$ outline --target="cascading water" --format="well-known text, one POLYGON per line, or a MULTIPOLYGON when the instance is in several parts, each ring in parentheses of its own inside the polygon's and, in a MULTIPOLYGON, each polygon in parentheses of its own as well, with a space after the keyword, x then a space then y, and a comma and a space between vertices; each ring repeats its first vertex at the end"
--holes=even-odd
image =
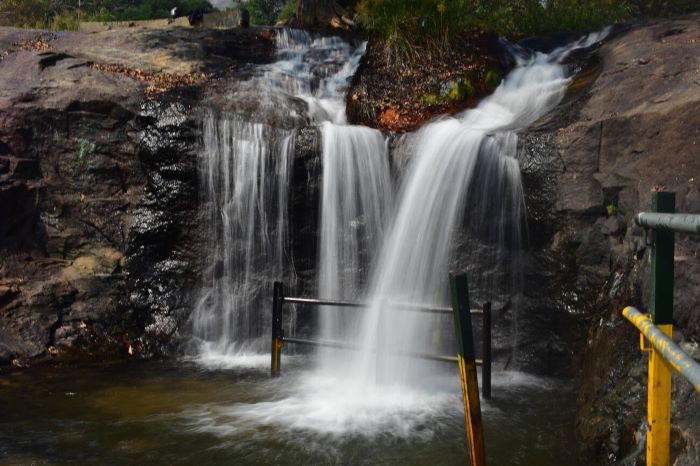
MULTIPOLYGON (((519 168, 515 155, 517 140, 515 131, 527 127, 561 101, 569 83, 565 67, 559 63, 574 49, 591 45, 603 37, 599 34, 594 34, 570 46, 556 50, 549 55, 539 53, 519 60, 518 65, 490 97, 483 100, 477 108, 427 125, 416 134, 411 142, 415 148, 398 197, 397 212, 372 280, 371 300, 373 304, 363 321, 361 343, 364 349, 353 361, 354 378, 373 382, 380 370, 382 379, 397 382, 424 377, 431 373, 428 364, 391 355, 406 351, 433 352, 441 346, 440 326, 432 315, 406 312, 394 303, 445 303, 447 274, 456 231, 466 219, 470 233, 487 238, 500 251, 516 250, 515 259, 521 245, 524 202, 519 168), (465 206, 477 206, 473 215, 465 206), (375 352, 380 342, 383 350, 375 352)), ((472 276, 482 276, 498 263, 482 263, 472 276)), ((517 274, 520 265, 514 263, 508 265, 517 274)))
MULTIPOLYGON (((200 409, 194 414, 193 430, 225 436, 270 430, 302 441, 304 450, 317 443, 325 449, 329 438, 369 439, 370 444, 382 436, 428 442, 460 429, 463 421, 454 407, 458 400, 458 382, 453 369, 448 375, 412 360, 386 355, 379 359, 383 383, 376 383, 377 355, 373 351, 381 341, 387 354, 403 350, 435 352, 438 345, 446 352, 453 329, 431 317, 399 311, 395 303, 444 303, 446 299, 446 278, 452 250, 457 246, 486 260, 469 268, 472 283, 488 282, 497 267, 508 269, 511 283, 516 283, 524 204, 516 155, 517 129, 525 128, 560 102, 570 81, 561 60, 574 48, 586 47, 602 39, 604 32, 552 53, 523 56, 492 97, 485 98, 477 108, 430 123, 400 142, 408 161, 400 163, 398 197, 380 209, 367 205, 383 200, 390 192, 387 175, 378 177, 376 171, 387 169, 386 144, 382 136, 365 129, 343 125, 342 102, 332 99, 314 107, 324 116, 324 177, 320 258, 319 291, 326 298, 355 298, 366 292, 373 304, 356 325, 357 333, 337 316, 322 324, 322 336, 351 339, 365 347, 360 353, 340 352, 334 354, 335 371, 323 356, 317 371, 289 371, 282 386, 274 384, 274 395, 269 400, 200 409)), ((504 393, 512 386, 538 393, 553 389, 551 383, 519 373, 495 373, 494 387, 504 393)), ((508 415, 487 403, 485 420, 506 417, 502 425, 509 425, 508 415)), ((290 59, 283 65, 288 69, 309 69, 290 59)), ((499 439, 508 444, 508 435, 499 439)))
MULTIPOLYGON (((216 114, 212 112, 204 120, 204 152, 200 160, 201 188, 207 224, 209 250, 200 297, 192 316, 193 328, 199 354, 207 364, 254 364, 265 361, 264 356, 250 358, 250 354, 268 351, 270 320, 270 283, 275 279, 293 285, 293 267, 286 256, 288 237, 288 190, 293 160, 293 131, 271 126, 263 114, 261 123, 233 114, 216 114)), ((360 266, 377 248, 391 195, 386 143, 380 132, 366 128, 346 126, 344 99, 348 79, 354 73, 365 46, 355 47, 337 37, 312 37, 306 31, 282 29, 277 32, 277 61, 261 69, 261 73, 242 85, 231 97, 234 102, 240 92, 245 98, 252 94, 264 110, 278 114, 287 112, 289 117, 323 124, 323 204, 321 246, 323 251, 320 268, 323 272, 320 291, 333 296, 338 289, 357 290, 360 285, 356 278, 360 266), (305 103, 304 115, 298 115, 295 109, 279 108, 279 95, 290 96, 305 103), (355 230, 347 236, 340 233, 348 228, 355 230)), ((338 328, 324 319, 321 329, 338 328)), ((293 318, 286 327, 293 328, 293 318)))
POLYGON ((201 182, 207 224, 209 252, 201 296, 193 314, 194 333, 201 341, 200 352, 215 359, 217 355, 227 355, 261 351, 265 341, 264 329, 269 327, 269 316, 257 311, 266 303, 269 280, 283 278, 285 269, 284 256, 287 234, 287 191, 292 160, 292 137, 289 131, 280 130, 258 123, 244 122, 234 116, 221 118, 211 114, 204 119, 204 152, 200 165, 201 182))
MULTIPOLYGON (((386 140, 379 131, 359 126, 343 126, 328 122, 323 124, 323 180, 321 202, 321 220, 318 288, 320 297, 328 299, 356 299, 364 294, 368 272, 379 249, 392 197, 392 190, 386 140)), ((326 307, 320 310, 320 338, 335 341, 352 339, 352 335, 357 335, 359 319, 342 308, 326 307)), ((336 351, 322 348, 319 353, 322 366, 329 370, 337 366, 334 362, 337 358, 336 351)))

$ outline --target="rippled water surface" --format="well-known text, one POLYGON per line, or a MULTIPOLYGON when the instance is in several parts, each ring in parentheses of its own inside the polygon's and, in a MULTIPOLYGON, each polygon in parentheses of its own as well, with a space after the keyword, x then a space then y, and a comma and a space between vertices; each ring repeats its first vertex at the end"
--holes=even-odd
MULTIPOLYGON (((408 465, 467 465, 464 423, 456 374, 446 373, 428 392, 388 384, 371 387, 351 386, 310 370, 311 361, 303 357, 287 357, 284 361, 285 374, 279 379, 269 379, 267 357, 248 358, 240 360, 210 361, 206 369, 195 363, 135 363, 88 367, 42 367, 0 376, 0 465, 236 465, 385 464, 408 465)), ((494 374, 494 399, 483 407, 489 465, 578 465, 573 433, 573 396, 568 383, 513 372, 494 374)))

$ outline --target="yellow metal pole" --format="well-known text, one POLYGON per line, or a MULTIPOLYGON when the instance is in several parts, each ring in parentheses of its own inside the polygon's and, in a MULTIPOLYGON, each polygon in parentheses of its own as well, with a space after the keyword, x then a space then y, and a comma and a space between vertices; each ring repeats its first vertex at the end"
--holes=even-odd
MULTIPOLYGON (((648 386, 648 399, 647 420, 648 424, 646 456, 646 466, 670 466, 670 440, 672 369, 671 365, 664 359, 661 353, 652 346, 649 355, 648 386)), ((672 324, 666 324, 657 326, 668 338, 672 337, 672 324)))
POLYGON ((486 466, 484 442, 483 423, 481 414, 476 364, 467 362, 461 355, 458 355, 458 362, 465 415, 468 445, 469 445, 470 464, 473 466, 486 466))

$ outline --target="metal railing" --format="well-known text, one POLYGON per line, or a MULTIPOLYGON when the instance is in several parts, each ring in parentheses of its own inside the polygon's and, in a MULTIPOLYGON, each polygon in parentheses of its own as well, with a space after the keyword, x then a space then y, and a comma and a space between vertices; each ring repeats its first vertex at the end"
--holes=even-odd
POLYGON ((686 353, 670 338, 658 327, 653 324, 651 318, 647 315, 642 313, 633 307, 629 306, 623 310, 623 315, 640 331, 641 337, 640 345, 642 350, 649 352, 650 348, 644 346, 644 341, 648 341, 651 345, 670 365, 674 369, 694 386, 695 391, 700 393, 700 364, 686 353))
MULTIPOLYGON (((487 399, 491 397, 491 303, 484 303, 483 309, 470 309, 466 274, 449 274, 452 303, 452 307, 440 307, 427 305, 400 303, 390 303, 391 306, 405 312, 416 312, 438 314, 452 314, 454 321, 457 344, 457 356, 441 355, 405 351, 389 353, 395 356, 406 357, 453 363, 457 363, 459 371, 465 417, 469 457, 471 466, 486 466, 485 446, 476 365, 482 365, 482 396, 487 399), (481 361, 475 358, 472 324, 472 314, 483 318, 482 355, 481 361)), ((285 296, 282 282, 274 282, 273 289, 271 361, 271 373, 273 377, 279 376, 281 369, 281 351, 285 343, 330 347, 347 350, 362 350, 358 345, 342 342, 315 340, 285 336, 282 327, 283 304, 298 304, 314 306, 334 306, 344 308, 365 309, 371 306, 367 303, 316 299, 285 296)), ((381 312, 378 326, 386 325, 384 317, 386 313, 381 312)), ((385 348, 378 347, 372 350, 378 354, 385 352, 385 348)))
MULTIPOLYGON (((282 327, 282 313, 284 304, 293 304, 313 306, 325 306, 363 310, 372 306, 368 303, 362 302, 284 296, 284 285, 280 282, 274 282, 273 287, 271 367, 271 373, 273 377, 279 376, 281 371, 281 351, 284 343, 333 348, 355 351, 365 350, 360 346, 352 343, 322 340, 315 340, 293 336, 285 336, 282 327)), ((475 364, 482 366, 482 396, 488 400, 491 396, 491 377, 492 371, 491 328, 492 324, 491 315, 491 302, 485 302, 482 309, 470 309, 470 315, 482 316, 482 359, 475 359, 475 364)), ((452 307, 446 307, 408 303, 388 303, 392 308, 405 312, 414 312, 443 315, 453 315, 452 307)), ((444 355, 405 351, 396 351, 391 353, 392 356, 403 357, 449 363, 458 363, 458 356, 444 355)), ((371 349, 370 352, 377 352, 377 349, 371 349)))
POLYGON ((647 411, 646 462, 647 466, 670 466, 671 395, 673 369, 693 384, 696 392, 700 393, 700 365, 672 341, 673 317, 674 264, 675 233, 700 234, 700 215, 692 214, 675 214, 675 194, 670 192, 652 192, 652 213, 641 212, 635 216, 636 224, 645 228, 646 243, 651 247, 650 316, 643 314, 631 306, 624 308, 623 315, 640 331, 640 348, 649 353, 647 411), (645 340, 649 342, 650 346, 644 345, 645 340))

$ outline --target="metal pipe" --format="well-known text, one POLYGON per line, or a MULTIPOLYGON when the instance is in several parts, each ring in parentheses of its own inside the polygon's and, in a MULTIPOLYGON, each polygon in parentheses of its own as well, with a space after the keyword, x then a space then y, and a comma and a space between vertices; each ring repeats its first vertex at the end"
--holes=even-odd
POLYGON ((700 214, 664 213, 658 213, 640 212, 635 217, 635 222, 637 225, 658 230, 668 230, 681 233, 696 234, 700 234, 700 214))
POLYGON ((647 315, 643 314, 633 307, 629 306, 623 310, 623 315, 640 331, 656 350, 660 352, 664 359, 668 361, 671 366, 692 384, 697 392, 700 393, 700 364, 685 352, 656 326, 652 322, 651 318, 647 315))
MULTIPOLYGON (((310 298, 290 297, 283 297, 281 302, 292 304, 300 304, 322 306, 347 307, 350 308, 368 308, 372 306, 368 303, 347 301, 342 301, 310 298)), ((452 314, 452 308, 448 307, 430 306, 418 304, 404 303, 389 303, 389 306, 403 310, 428 313, 443 314, 452 314)), ((470 312, 473 315, 483 315, 483 310, 477 309, 471 309, 470 312)))
MULTIPOLYGON (((283 337, 282 340, 285 343, 299 344, 311 346, 321 346, 356 351, 360 351, 364 348, 355 344, 331 341, 320 341, 290 337, 283 337)), ((442 355, 437 355, 415 352, 408 352, 402 351, 400 352, 391 352, 390 355, 443 362, 456 363, 458 360, 456 356, 442 355)), ((482 359, 476 359, 475 362, 478 365, 484 364, 482 359)), ((376 352, 376 349, 371 349, 370 352, 376 352)))
POLYGON ((366 308, 370 306, 364 303, 344 301, 324 300, 311 298, 283 297, 283 303, 302 304, 324 306, 350 307, 353 308, 366 308))

